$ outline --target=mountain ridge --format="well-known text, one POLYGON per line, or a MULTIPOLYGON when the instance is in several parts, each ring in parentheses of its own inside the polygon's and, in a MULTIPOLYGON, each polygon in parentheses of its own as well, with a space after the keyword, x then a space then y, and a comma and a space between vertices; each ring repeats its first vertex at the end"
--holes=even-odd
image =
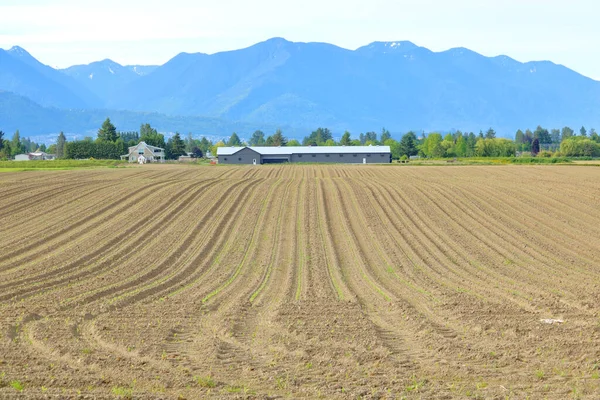
POLYGON ((446 130, 457 129, 478 131, 492 126, 504 136, 511 136, 517 128, 587 124, 600 124, 600 83, 558 64, 547 61, 520 62, 504 55, 487 57, 463 47, 435 52, 409 41, 379 41, 351 50, 327 43, 313 42, 293 42, 277 37, 240 49, 209 54, 181 52, 161 66, 124 66, 108 59, 58 70, 43 65, 25 50, 17 46, 8 51, 0 50, 0 66, 0 90, 7 90, 29 98, 45 107, 152 112, 166 115, 197 116, 229 121, 242 121, 255 125, 309 127, 326 126, 335 131, 349 130, 354 133, 385 127, 394 132, 413 130, 446 130))

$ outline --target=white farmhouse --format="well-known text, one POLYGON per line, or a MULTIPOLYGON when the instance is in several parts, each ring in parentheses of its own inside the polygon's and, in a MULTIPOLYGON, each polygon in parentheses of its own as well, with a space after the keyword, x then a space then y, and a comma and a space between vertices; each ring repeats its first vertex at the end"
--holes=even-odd
POLYGON ((142 141, 136 145, 128 148, 129 154, 120 156, 122 160, 128 160, 128 162, 132 163, 136 162, 142 164, 148 162, 156 162, 163 163, 165 160, 165 153, 163 148, 153 146, 149 145, 142 141))

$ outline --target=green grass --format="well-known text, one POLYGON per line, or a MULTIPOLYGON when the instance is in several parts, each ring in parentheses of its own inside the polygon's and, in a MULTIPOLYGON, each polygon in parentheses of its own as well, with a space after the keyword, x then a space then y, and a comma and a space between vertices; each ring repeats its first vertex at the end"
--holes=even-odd
POLYGON ((124 387, 113 387, 112 390, 113 395, 114 395, 120 398, 127 399, 132 399, 133 397, 133 389, 124 387))
POLYGON ((0 171, 6 172, 11 171, 9 172, 32 170, 64 170, 82 168, 107 167, 124 167, 128 163, 120 160, 48 160, 46 161, 0 161, 0 171))
POLYGON ((217 385, 216 384, 213 379, 209 376, 205 377, 196 376, 194 378, 197 383, 200 387, 207 388, 213 388, 217 385))
POLYGON ((16 380, 10 382, 10 386, 16 390, 20 392, 24 390, 24 386, 20 381, 16 380))

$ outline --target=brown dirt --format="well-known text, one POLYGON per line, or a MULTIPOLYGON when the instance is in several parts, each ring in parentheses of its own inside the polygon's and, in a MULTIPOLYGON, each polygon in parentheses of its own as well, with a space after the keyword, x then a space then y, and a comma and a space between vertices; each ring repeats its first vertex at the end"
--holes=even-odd
POLYGON ((596 167, 540 166, 456 166, 452 167, 316 166, 212 167, 148 165, 122 169, 13 173, 0 173, 0 398, 441 398, 597 398, 600 391, 600 241, 600 181, 596 167), (563 324, 542 324, 547 317, 564 320, 563 324))

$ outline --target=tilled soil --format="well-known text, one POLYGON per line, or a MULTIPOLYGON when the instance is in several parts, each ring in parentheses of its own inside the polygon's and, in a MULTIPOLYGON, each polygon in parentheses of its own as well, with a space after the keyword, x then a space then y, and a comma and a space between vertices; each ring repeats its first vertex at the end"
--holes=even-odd
POLYGON ((599 398, 600 389, 600 170, 592 166, 461 166, 443 167, 311 165, 215 167, 147 165, 128 168, 0 174, 0 398, 190 398, 516 398, 599 398))

